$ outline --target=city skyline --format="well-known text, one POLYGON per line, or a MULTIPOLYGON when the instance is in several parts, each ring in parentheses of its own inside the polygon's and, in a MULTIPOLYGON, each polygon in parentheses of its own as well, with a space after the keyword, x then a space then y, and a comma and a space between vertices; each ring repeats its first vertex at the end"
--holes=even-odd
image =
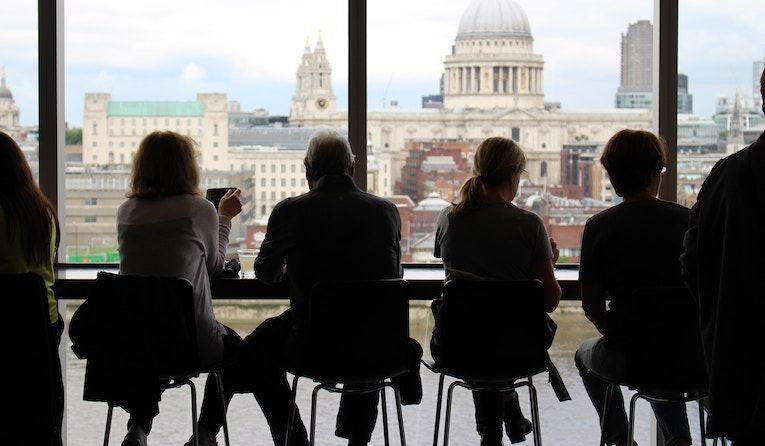
MULTIPOLYGON (((295 87, 294 78, 307 33, 313 46, 320 29, 333 68, 334 88, 341 109, 347 101, 347 3, 339 0, 321 5, 295 0, 289 28, 283 29, 284 6, 238 2, 212 6, 199 2, 164 2, 159 6, 151 4, 152 15, 144 14, 151 3, 103 4, 89 0, 70 0, 65 13, 66 118, 70 125, 80 126, 85 91, 108 91, 119 100, 185 100, 202 91, 223 92, 247 109, 264 108, 273 114, 287 114, 295 87), (118 24, 107 21, 116 15, 123 18, 118 24), (174 32, 145 32, 163 28, 174 32), (240 14, 249 9, 256 15, 240 14)), ((544 2, 519 1, 531 20, 536 50, 545 56, 545 101, 561 101, 564 109, 610 109, 619 80, 620 35, 638 19, 652 19, 652 2, 635 0, 620 2, 617 6, 603 0, 586 0, 572 5, 555 3, 558 14, 550 15, 544 2)), ((385 4, 369 1, 369 109, 380 109, 384 101, 397 100, 402 107, 419 107, 421 96, 436 93, 445 55, 449 53, 460 17, 469 0, 422 1, 411 4, 397 0, 385 4)), ((718 96, 734 96, 737 87, 750 94, 752 61, 765 56, 765 36, 753 14, 740 14, 741 9, 752 11, 763 8, 754 1, 736 1, 736 9, 710 1, 694 0, 694 7, 680 14, 680 71, 688 75, 697 114, 706 117, 712 114, 718 96), (710 33, 710 29, 728 29, 736 29, 736 33, 710 33)), ((36 124, 36 33, 28 31, 35 26, 36 12, 34 5, 24 5, 0 20, 0 64, 6 67, 8 85, 21 109, 22 125, 36 124)))

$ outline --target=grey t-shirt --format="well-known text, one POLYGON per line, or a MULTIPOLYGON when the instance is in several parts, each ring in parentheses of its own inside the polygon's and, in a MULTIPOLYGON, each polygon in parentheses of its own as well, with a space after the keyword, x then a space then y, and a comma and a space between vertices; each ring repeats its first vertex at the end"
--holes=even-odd
POLYGON ((453 215, 453 206, 444 209, 439 216, 434 252, 435 256, 443 259, 447 281, 455 278, 461 271, 484 278, 504 280, 520 280, 532 278, 532 265, 553 258, 552 248, 542 221, 536 214, 521 209, 510 203, 492 203, 457 215, 453 215))

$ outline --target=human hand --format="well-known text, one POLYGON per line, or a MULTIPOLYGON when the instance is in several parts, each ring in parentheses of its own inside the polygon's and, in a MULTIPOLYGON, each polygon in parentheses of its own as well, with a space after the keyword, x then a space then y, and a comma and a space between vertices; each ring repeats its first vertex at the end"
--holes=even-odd
POLYGON ((241 196, 241 190, 237 189, 229 189, 221 199, 218 207, 219 211, 219 215, 227 217, 231 219, 240 213, 242 209, 241 196))
POLYGON ((553 254, 553 264, 556 264, 559 258, 560 253, 556 242, 553 238, 549 238, 553 254))

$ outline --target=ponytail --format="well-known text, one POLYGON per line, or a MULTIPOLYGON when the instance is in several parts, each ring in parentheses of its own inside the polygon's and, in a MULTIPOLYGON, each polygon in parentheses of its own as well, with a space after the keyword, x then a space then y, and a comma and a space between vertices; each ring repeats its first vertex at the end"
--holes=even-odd
POLYGON ((465 181, 459 192, 459 198, 452 213, 457 214, 479 207, 485 202, 486 188, 493 188, 497 187, 517 173, 524 170, 526 161, 524 153, 514 141, 503 137, 490 137, 480 143, 476 150, 471 177, 465 181))
POLYGON ((459 192, 460 201, 456 204, 453 212, 456 214, 478 207, 483 203, 485 195, 485 190, 483 185, 479 176, 474 175, 466 180, 459 192))

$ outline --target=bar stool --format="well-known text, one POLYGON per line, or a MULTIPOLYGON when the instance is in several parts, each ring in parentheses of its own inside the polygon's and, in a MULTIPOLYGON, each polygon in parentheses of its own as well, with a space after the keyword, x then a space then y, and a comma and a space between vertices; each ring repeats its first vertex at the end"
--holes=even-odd
POLYGON ((192 427, 192 445, 198 445, 196 389, 191 379, 203 373, 212 373, 216 381, 224 411, 223 425, 225 444, 229 445, 228 425, 225 416, 225 402, 219 365, 204 367, 198 357, 193 291, 190 283, 183 279, 121 275, 99 272, 93 293, 77 311, 72 320, 70 333, 74 342, 73 349, 78 356, 87 358, 84 399, 90 401, 104 401, 109 404, 103 446, 108 445, 114 407, 133 391, 143 389, 146 384, 157 385, 164 390, 189 386, 191 395, 192 427))
POLYGON ((5 443, 17 444, 62 445, 60 422, 62 416, 59 407, 63 400, 58 348, 52 335, 47 291, 43 278, 34 273, 0 274, 0 289, 3 295, 3 311, 6 316, 0 326, 0 335, 8 341, 4 346, 4 354, 12 364, 10 371, 14 377, 12 382, 3 392, 2 402, 6 409, 5 422, 11 429, 7 429, 5 443))
POLYGON ((704 414, 702 399, 707 396, 707 378, 701 345, 698 312, 697 306, 686 287, 647 287, 638 290, 631 296, 626 297, 624 303, 628 317, 623 330, 624 353, 626 360, 626 379, 622 382, 607 380, 590 370, 588 372, 609 384, 603 410, 600 445, 604 445, 603 431, 609 411, 610 399, 618 386, 623 385, 637 392, 630 400, 628 424, 628 445, 633 443, 635 422, 636 404, 639 399, 661 404, 678 404, 698 401, 701 441, 706 445, 704 414))
POLYGON ((438 444, 444 381, 445 376, 456 378, 447 391, 446 411, 444 427, 444 446, 448 445, 453 389, 460 387, 473 391, 502 393, 522 387, 529 388, 534 444, 538 446, 542 444, 537 395, 531 376, 547 371, 546 354, 547 340, 550 336, 544 310, 542 282, 535 280, 509 281, 474 281, 456 280, 446 283, 443 290, 443 303, 436 318, 436 327, 431 345, 434 362, 423 362, 431 371, 440 374, 433 445, 438 444))
POLYGON ((389 380, 410 370, 410 363, 402 352, 413 342, 409 337, 408 299, 406 293, 406 282, 400 279, 384 280, 318 284, 313 288, 310 297, 308 326, 301 345, 285 353, 284 361, 288 372, 294 375, 292 386, 291 406, 288 421, 285 445, 289 445, 297 407, 296 398, 299 378, 306 377, 317 383, 312 392, 309 441, 311 446, 315 444, 317 395, 320 390, 342 394, 365 394, 380 392, 381 398, 385 446, 389 445, 388 421, 385 388, 391 388, 395 398, 401 446, 406 446, 405 434, 399 389, 389 380))

